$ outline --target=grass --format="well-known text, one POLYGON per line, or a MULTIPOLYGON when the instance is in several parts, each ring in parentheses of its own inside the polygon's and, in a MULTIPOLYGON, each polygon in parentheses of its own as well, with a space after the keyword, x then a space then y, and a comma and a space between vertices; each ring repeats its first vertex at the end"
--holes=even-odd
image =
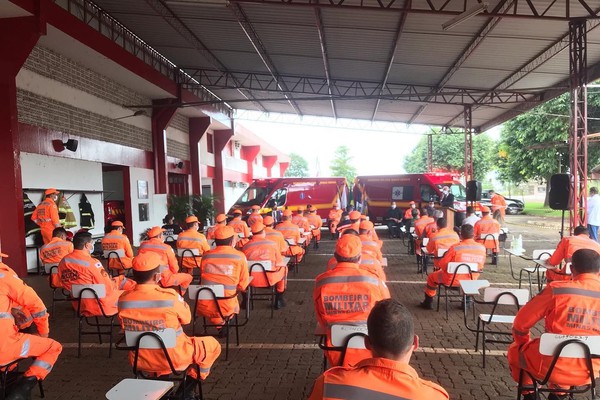
POLYGON ((553 210, 549 208, 545 208, 542 202, 535 202, 527 201, 525 207, 524 214, 529 215, 547 217, 562 217, 562 211, 558 210, 553 210))

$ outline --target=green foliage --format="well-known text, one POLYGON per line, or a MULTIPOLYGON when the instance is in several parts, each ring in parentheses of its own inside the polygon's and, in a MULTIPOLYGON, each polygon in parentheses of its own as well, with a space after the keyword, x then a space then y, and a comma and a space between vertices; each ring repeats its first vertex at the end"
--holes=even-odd
MULTIPOLYGON (((464 170, 464 135, 460 134, 444 135, 446 134, 435 134, 433 137, 433 152, 432 157, 434 170, 439 171, 455 172, 462 173, 464 170)), ((477 135, 473 137, 473 163, 475 180, 483 180, 485 176, 494 166, 496 155, 496 144, 493 139, 486 135, 477 135)), ((427 138, 425 135, 419 142, 411 154, 404 159, 404 169, 409 173, 420 173, 427 172, 427 138)))
POLYGON ((181 196, 169 195, 168 200, 168 213, 173 215, 177 224, 184 225, 185 218, 194 214, 198 218, 202 225, 204 225, 206 220, 212 220, 215 211, 214 204, 214 197, 210 196, 200 196, 196 195, 186 196, 181 196))
POLYGON ((301 156, 295 153, 290 153, 290 163, 284 175, 286 177, 308 177, 308 162, 301 156))
POLYGON ((332 176, 336 176, 345 177, 351 186, 357 174, 356 168, 351 164, 352 158, 349 153, 350 151, 348 147, 344 145, 337 147, 334 153, 334 157, 330 164, 330 169, 332 176))

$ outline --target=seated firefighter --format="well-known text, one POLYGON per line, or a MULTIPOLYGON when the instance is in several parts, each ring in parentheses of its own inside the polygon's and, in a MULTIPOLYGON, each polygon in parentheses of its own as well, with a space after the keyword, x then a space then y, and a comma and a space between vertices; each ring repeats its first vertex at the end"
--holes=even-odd
MULTIPOLYGON (((600 256, 596 251, 589 249, 581 249, 574 252, 572 259, 572 281, 557 281, 549 283, 541 292, 520 309, 514 321, 512 332, 514 340, 508 351, 508 361, 513 379, 518 382, 521 368, 525 370, 538 379, 542 379, 547 372, 553 357, 541 355, 539 350, 540 338, 530 339, 530 329, 540 321, 544 320, 545 332, 550 333, 570 335, 599 335, 595 316, 600 310, 600 256)), ((549 384, 556 388, 582 385, 590 381, 584 358, 564 358, 560 357, 555 365, 549 384)), ((593 359, 593 366, 597 378, 600 367, 600 359, 593 359)), ((552 393, 547 399, 566 399, 568 395, 559 395, 552 393)), ((523 400, 532 400, 536 399, 533 393, 526 393, 523 400)), ((523 383, 532 384, 530 377, 525 373, 523 383)))
MULTIPOLYGON (((73 251, 73 243, 67 240, 67 232, 64 228, 60 227, 59 228, 55 228, 52 234, 52 238, 50 242, 40 248, 40 259, 43 264, 58 264, 65 256, 73 251)), ((61 281, 57 269, 53 269, 49 276, 50 284, 54 287, 61 287, 61 281)))
POLYGON ((124 268, 127 269, 132 268, 133 252, 131 245, 127 236, 123 234, 124 226, 121 221, 113 221, 111 224, 111 230, 102 240, 102 250, 106 252, 107 251, 123 250, 125 256, 120 256, 119 258, 113 257, 109 258, 108 263, 109 268, 120 273, 124 273, 124 268))
POLYGON ((494 234, 499 235, 501 227, 499 222, 491 217, 489 207, 485 206, 481 206, 482 218, 474 224, 474 236, 475 240, 483 245, 492 252, 492 264, 497 265, 497 258, 499 251, 499 240, 491 238, 494 234))
POLYGON ((177 244, 177 249, 194 249, 198 251, 199 256, 195 256, 191 251, 184 252, 182 259, 182 267, 184 272, 192 274, 194 269, 200 267, 200 256, 210 249, 210 247, 206 238, 203 234, 199 232, 200 224, 198 218, 195 216, 188 216, 185 221, 187 229, 178 235, 177 244))
POLYGON ((309 400, 340 399, 411 399, 444 400, 449 398, 447 392, 439 385, 419 378, 417 373, 409 364, 413 352, 418 348, 419 338, 414 333, 414 324, 412 316, 407 308, 394 299, 386 299, 377 302, 369 314, 367 321, 368 335, 365 339, 365 346, 372 352, 372 357, 362 360, 354 367, 335 367, 328 370, 316 380, 309 400))
POLYGON ((31 399, 31 391, 37 384, 38 380, 43 380, 50 372, 62 350, 62 346, 56 341, 48 338, 49 330, 48 314, 44 304, 35 291, 24 283, 11 268, 2 262, 2 257, 9 257, 5 254, 0 253, 0 337, 0 365, 4 365, 21 358, 33 357, 35 359, 31 365, 15 383, 14 387, 8 387, 6 400, 20 400, 31 399), (26 315, 31 318, 37 329, 37 334, 20 333, 13 315, 15 308, 19 308, 19 314, 26 315))
MULTIPOLYGON (((133 258, 133 277, 137 283, 135 289, 125 293, 120 297, 118 305, 119 311, 119 316, 123 329, 129 331, 157 331, 172 327, 177 333, 176 347, 167 350, 176 370, 182 370, 192 363, 200 367, 200 377, 196 376, 196 372, 193 368, 188 370, 188 375, 194 379, 205 379, 210 372, 210 368, 221 353, 221 346, 214 337, 190 337, 183 333, 182 326, 191 323, 191 314, 189 306, 179 294, 172 289, 159 287, 156 283, 156 279, 162 260, 156 253, 148 252, 133 258)), ((161 376, 170 374, 170 369, 161 349, 141 349, 139 353, 138 366, 140 370, 161 376)), ((185 399, 194 398, 192 393, 194 384, 178 390, 185 390, 185 399)), ((129 360, 133 365, 134 357, 134 352, 129 352, 129 360)))
POLYGON ((295 257, 298 262, 302 261, 305 251, 303 247, 298 244, 301 238, 301 234, 298 226, 291 222, 292 214, 291 210, 284 210, 282 214, 282 222, 276 225, 275 229, 280 232, 281 232, 285 240, 290 244, 287 250, 283 255, 290 257, 295 257))
POLYGON ((587 226, 579 226, 575 228, 573 236, 563 237, 552 255, 546 262, 547 266, 546 277, 548 282, 560 280, 571 280, 572 276, 566 273, 565 268, 560 266, 562 261, 566 263, 570 262, 575 251, 585 248, 594 250, 600 254, 600 244, 594 240, 589 238, 589 232, 587 226))

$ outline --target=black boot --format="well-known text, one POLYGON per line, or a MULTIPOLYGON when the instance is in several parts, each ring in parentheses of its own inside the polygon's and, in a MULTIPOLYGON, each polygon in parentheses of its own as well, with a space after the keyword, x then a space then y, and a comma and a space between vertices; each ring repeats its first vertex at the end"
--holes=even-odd
POLYGON ((177 399, 181 399, 182 393, 185 400, 196 400, 195 394, 196 380, 187 375, 185 387, 182 381, 176 391, 175 395, 177 399))
POLYGON ((319 249, 319 243, 315 238, 314 249, 319 249))
POLYGON ((15 387, 11 392, 6 398, 6 400, 31 400, 31 392, 34 387, 38 384, 38 379, 35 377, 28 377, 22 376, 17 383, 15 387))
POLYGON ((242 301, 240 305, 240 308, 244 310, 246 309, 248 300, 248 293, 246 292, 242 292, 242 301))
POLYGON ((424 301, 419 304, 420 307, 429 310, 433 310, 433 297, 430 297, 426 295, 424 301))
POLYGON ((492 261, 492 265, 497 265, 498 263, 497 261, 498 257, 497 253, 492 253, 492 258, 491 256, 492 261))
POLYGON ((273 307, 277 310, 282 308, 286 306, 284 298, 283 293, 276 292, 275 303, 275 307, 273 307))

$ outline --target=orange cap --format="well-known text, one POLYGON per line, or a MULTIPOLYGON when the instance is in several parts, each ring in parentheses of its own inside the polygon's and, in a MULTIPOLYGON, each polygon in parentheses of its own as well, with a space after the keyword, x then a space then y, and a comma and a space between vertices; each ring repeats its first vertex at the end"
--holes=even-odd
POLYGON ((302 211, 303 212, 304 211, 304 207, 300 206, 297 208, 297 211, 302 211))
POLYGON ((287 209, 283 211, 282 215, 286 217, 292 216, 292 214, 291 210, 290 210, 287 209))
POLYGON ((263 223, 266 227, 267 226, 274 224, 274 220, 272 216, 268 215, 263 218, 263 223))
POLYGON ((233 211, 233 215, 242 215, 242 211, 238 209, 237 209, 233 211))
POLYGON ((353 211, 349 213, 349 216, 350 220, 357 220, 361 218, 361 213, 358 211, 353 211))
POLYGON ((216 217, 216 222, 219 223, 226 221, 227 217, 225 214, 218 214, 216 217))
POLYGON ((260 206, 256 205, 252 205, 251 208, 253 210, 260 210, 260 206))
POLYGON ((372 222, 367 220, 364 220, 360 223, 359 228, 359 229, 368 230, 370 230, 374 228, 374 226, 372 222))
POLYGON ((49 188, 45 190, 45 195, 47 196, 53 194, 59 194, 59 191, 57 189, 53 188, 49 188))
POLYGON ((359 237, 354 235, 344 235, 337 241, 336 246, 335 253, 342 257, 348 258, 352 258, 360 255, 362 246, 361 241, 359 237))
POLYGON ((138 271, 149 271, 154 269, 160 266, 161 260, 160 256, 154 252, 147 252, 140 254, 133 259, 132 264, 133 270, 138 271))
POLYGON ((185 221, 187 224, 196 222, 200 222, 199 221, 197 217, 192 215, 193 216, 188 216, 185 220, 185 221))
POLYGON ((111 224, 112 227, 123 227, 124 225, 121 221, 115 220, 117 221, 113 221, 111 224))
POLYGON ((482 213, 490 213, 490 208, 484 205, 483 204, 480 208, 482 213))
POLYGON ((235 235, 235 232, 232 227, 223 225, 218 227, 217 228, 214 233, 215 239, 220 239, 218 240, 227 239, 235 235))
POLYGON ((166 230, 158 226, 154 226, 156 227, 152 227, 147 233, 147 234, 149 238, 153 238, 158 236, 163 232, 166 230))
POLYGON ((265 229, 265 225, 262 222, 258 221, 254 223, 251 228, 251 231, 253 234, 256 233, 263 231, 265 229))

